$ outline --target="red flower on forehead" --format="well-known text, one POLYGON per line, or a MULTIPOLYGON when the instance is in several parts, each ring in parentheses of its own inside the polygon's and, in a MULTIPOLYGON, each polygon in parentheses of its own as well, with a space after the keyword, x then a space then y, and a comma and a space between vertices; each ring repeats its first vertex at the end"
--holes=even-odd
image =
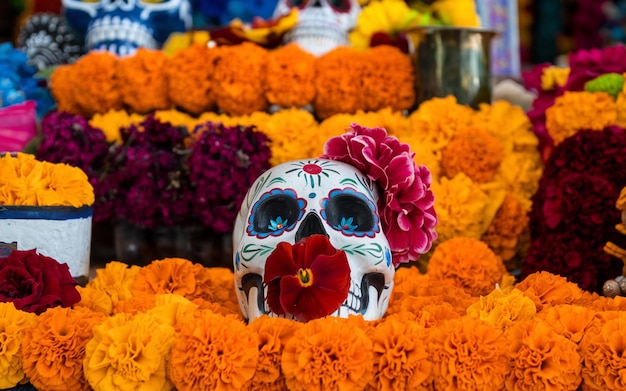
POLYGON ((339 308, 348 296, 350 284, 350 269, 345 252, 334 248, 327 237, 323 235, 312 235, 293 245, 286 242, 281 242, 268 258, 266 263, 264 281, 268 285, 267 300, 270 310, 277 314, 291 313, 297 320, 304 322, 330 315, 339 308))

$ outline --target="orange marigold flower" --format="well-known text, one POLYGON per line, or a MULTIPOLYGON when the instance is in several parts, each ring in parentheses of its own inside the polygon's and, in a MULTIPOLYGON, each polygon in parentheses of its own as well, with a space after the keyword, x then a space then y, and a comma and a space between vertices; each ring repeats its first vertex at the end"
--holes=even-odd
POLYGON ((76 90, 75 75, 75 70, 74 65, 70 64, 57 66, 50 77, 49 86, 51 94, 57 105, 57 110, 61 112, 68 112, 74 114, 84 115, 84 113, 77 101, 75 95, 79 92, 76 90))
POLYGON ((626 128, 626 94, 623 89, 618 95, 616 101, 617 118, 616 119, 615 124, 623 128, 626 128))
POLYGON ((500 289, 495 289, 486 296, 481 296, 479 301, 468 307, 467 312, 468 316, 486 321, 493 326, 504 331, 510 327, 514 322, 533 319, 536 314, 536 308, 534 302, 527 297, 523 295, 521 291, 514 289, 507 293, 500 289))
POLYGON ((510 390, 533 390, 542 389, 577 390, 581 380, 581 358, 576 344, 565 337, 556 333, 547 322, 541 319, 536 319, 531 321, 514 323, 507 331, 508 349, 511 359, 511 368, 506 379, 506 388, 510 390))
POLYGON ((125 57, 119 60, 117 71, 118 83, 122 97, 123 102, 131 111, 141 113, 147 113, 156 110, 169 108, 170 104, 168 92, 168 85, 165 71, 166 65, 169 60, 168 56, 160 50, 156 50, 144 48, 139 48, 133 55, 125 57))
POLYGON ((471 127, 485 130, 498 139, 504 148, 504 154, 506 155, 514 151, 518 152, 537 153, 538 139, 534 133, 531 121, 521 107, 504 100, 499 100, 490 104, 484 103, 479 105, 479 110, 475 112, 471 119, 471 127))
POLYGON ((444 174, 448 177, 451 178, 462 172, 475 182, 480 183, 485 183, 493 180, 503 158, 503 147, 499 140, 484 130, 475 128, 463 128, 458 131, 454 137, 442 151, 442 157, 441 162, 444 174))
POLYGON ((196 290, 196 277, 199 268, 203 267, 202 265, 193 263, 187 259, 179 258, 166 258, 159 260, 155 260, 143 267, 137 273, 132 288, 133 295, 142 293, 153 294, 174 293, 184 296, 193 295, 196 290))
POLYGON ((173 386, 167 375, 167 363, 175 334, 173 327, 160 321, 154 314, 145 313, 135 315, 125 314, 117 314, 108 318, 93 328, 93 338, 87 342, 83 367, 85 376, 94 391, 102 391, 122 388, 141 391, 161 390, 171 390, 173 386))
POLYGON ((405 298, 397 308, 396 312, 391 314, 392 316, 409 312, 414 315, 413 321, 426 328, 432 328, 447 320, 459 318, 464 314, 465 308, 456 307, 448 302, 441 296, 420 296, 418 297, 412 296, 405 298))
POLYGON ((213 89, 214 85, 212 76, 219 57, 219 50, 209 48, 204 44, 197 43, 176 52, 165 65, 165 71, 167 82, 169 98, 175 106, 194 115, 199 115, 204 112, 214 110, 216 106, 216 102, 213 89))
POLYGON ((488 295, 507 272, 501 260, 484 242, 470 238, 454 238, 440 244, 435 250, 429 262, 428 273, 433 280, 451 280, 457 286, 463 289, 472 296, 488 295))
POLYGON ((591 330, 586 332, 580 344, 580 349, 583 360, 582 379, 583 377, 583 389, 590 390, 613 390, 624 389, 626 386, 626 382, 623 374, 626 367, 626 357, 623 353, 626 348, 626 340, 624 332, 626 329, 626 313, 619 311, 613 319, 607 321, 597 330, 591 330))
POLYGON ((353 113, 364 108, 364 92, 358 81, 362 80, 367 66, 364 53, 350 47, 340 46, 324 54, 316 59, 315 66, 315 83, 316 93, 313 105, 317 118, 324 119, 339 113, 353 113))
POLYGON ((281 107, 301 107, 312 103, 315 96, 315 57, 311 54, 303 50, 299 45, 292 43, 273 50, 269 52, 268 58, 265 95, 270 104, 277 105, 281 107))
POLYGON ((285 346, 299 328, 301 327, 302 323, 282 318, 275 318, 267 316, 261 316, 250 323, 248 327, 257 333, 258 339, 259 359, 254 377, 250 380, 247 386, 251 390, 285 390, 287 387, 284 376, 281 370, 281 359, 285 346))
POLYGON ((328 317, 311 321, 301 326, 285 346, 281 362, 281 366, 289 389, 295 391, 337 389, 364 389, 374 375, 373 366, 372 342, 365 332, 353 322, 333 317, 328 317))
POLYGON ((415 102, 415 74, 411 58, 396 47, 385 45, 380 45, 369 49, 363 52, 364 56, 363 61, 366 65, 365 72, 361 79, 353 79, 354 84, 362 83, 363 104, 360 108, 367 111, 375 111, 387 108, 394 110, 406 110, 412 108, 415 102))
POLYGON ((96 274, 94 278, 87 283, 86 287, 101 291, 107 294, 111 299, 113 303, 123 300, 129 299, 133 296, 132 287, 136 276, 141 268, 135 265, 130 265, 117 261, 111 261, 106 264, 104 268, 100 268, 96 269, 96 274))
POLYGON ((85 357, 85 346, 93 335, 93 327, 105 320, 105 314, 94 312, 85 307, 78 307, 73 309, 58 307, 49 309, 38 317, 34 325, 25 332, 22 350, 24 371, 33 386, 42 391, 51 390, 64 390, 71 391, 91 389, 83 373, 83 361, 85 357))
POLYGON ((111 315, 113 312, 113 303, 110 296, 103 291, 89 287, 76 286, 77 289, 82 299, 75 305, 77 306, 89 308, 90 310, 107 315, 111 315))
POLYGON ((547 306, 562 304, 572 304, 582 296, 582 291, 578 285, 568 281, 567 278, 544 271, 529 274, 526 278, 516 285, 516 288, 522 291, 523 293, 534 301, 538 311, 540 311, 547 306))
POLYGON ((73 80, 79 81, 73 84, 73 88, 75 88, 74 96, 77 104, 81 107, 81 113, 84 117, 89 118, 97 113, 105 113, 111 109, 118 110, 122 109, 123 103, 119 82, 117 76, 117 72, 118 58, 114 55, 107 51, 92 51, 78 59, 72 67, 74 73, 73 80))
POLYGON ((432 364, 429 360, 427 348, 427 330, 416 322, 404 321, 391 317, 386 319, 374 329, 371 338, 373 346, 374 366, 375 377, 368 383, 371 388, 379 390, 430 390, 430 385, 425 382, 431 377, 432 364))
POLYGON ((218 107, 227 114, 234 115, 240 115, 249 114, 256 111, 266 111, 268 103, 265 97, 265 79, 267 64, 267 50, 255 44, 249 42, 245 42, 239 45, 218 47, 220 60, 216 65, 213 75, 213 87, 218 107))
POLYGON ((256 333, 242 322, 210 312, 203 311, 198 317, 183 326, 174 343, 169 360, 169 375, 175 387, 180 391, 191 390, 240 390, 254 376, 259 355, 256 333))
POLYGON ((543 319, 551 326, 554 331, 575 343, 578 345, 586 333, 591 332, 597 332, 603 322, 595 310, 577 305, 564 304, 547 308, 540 312, 537 317, 543 319))
POLYGON ((34 313, 17 310, 13 302, 4 302, 0 304, 0 389, 6 389, 14 387, 23 381, 25 378, 23 367, 23 354, 22 347, 25 332, 38 320, 34 313))
POLYGON ((195 291, 187 296, 190 300, 197 298, 201 298, 209 302, 218 304, 229 312, 238 314, 241 311, 235 289, 233 289, 234 279, 233 273, 230 269, 223 267, 196 267, 196 287, 195 291))
POLYGON ((454 96, 451 95, 443 98, 433 98, 422 103, 408 118, 410 131, 416 135, 420 141, 423 140, 427 142, 438 151, 450 142, 459 129, 467 127, 471 122, 474 110, 467 106, 459 104, 454 96))
POLYGON ((617 119, 617 109, 615 101, 608 93, 602 92, 595 92, 595 93, 583 91, 577 92, 566 91, 562 96, 557 97, 553 105, 546 110, 546 127, 549 134, 552 138, 555 146, 559 144, 568 137, 572 136, 580 130, 586 129, 599 131, 610 125, 615 124, 617 119))
POLYGON ((521 257, 515 258, 520 250, 520 237, 528 228, 528 219, 527 212, 519 201, 511 195, 507 194, 486 232, 482 236, 480 240, 484 242, 503 260, 507 270, 511 271, 521 267, 521 257))
MULTIPOLYGON (((582 299, 576 300, 572 303, 582 305, 587 304, 591 308, 597 311, 626 311, 626 297, 618 296, 611 298, 594 294, 592 298, 587 301, 583 301, 582 299)), ((583 299, 591 293, 583 292, 583 299)))
POLYGON ((483 321, 467 317, 447 321, 430 330, 428 341, 429 350, 433 367, 433 382, 435 390, 456 389, 474 389, 497 390, 502 388, 505 377, 509 369, 507 351, 507 341, 502 331, 483 321))
POLYGON ((132 296, 131 298, 119 301, 113 302, 113 313, 116 314, 122 313, 126 313, 131 315, 140 313, 145 312, 152 308, 156 305, 156 294, 139 293, 132 296))

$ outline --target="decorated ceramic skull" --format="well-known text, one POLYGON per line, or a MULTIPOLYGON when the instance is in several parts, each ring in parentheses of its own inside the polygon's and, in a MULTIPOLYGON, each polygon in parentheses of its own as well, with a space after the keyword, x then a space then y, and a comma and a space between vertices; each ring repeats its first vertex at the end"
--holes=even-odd
POLYGON ((348 46, 348 32, 355 27, 361 9, 359 3, 355 0, 279 0, 274 14, 274 18, 288 14, 290 9, 294 7, 299 8, 298 23, 284 38, 285 43, 296 42, 305 50, 317 56, 321 55, 339 46, 348 46))
POLYGON ((97 1, 71 0, 62 0, 64 14, 68 22, 77 32, 85 37, 85 46, 87 50, 106 50, 122 56, 133 54, 140 47, 159 49, 172 32, 183 32, 189 29, 192 23, 192 11, 189 0, 164 0, 157 2, 148 2, 141 0, 101 0, 97 1))
POLYGON ((320 159, 292 161, 273 167, 258 178, 247 193, 235 222, 233 238, 235 285, 243 315, 250 321, 264 314, 278 316, 270 310, 267 301, 267 284, 263 283, 267 260, 280 242, 297 243, 312 235, 319 234, 328 236, 332 246, 336 249, 345 251, 350 268, 350 286, 347 298, 330 316, 343 317, 361 314, 367 321, 381 318, 386 310, 392 289, 395 270, 387 238, 382 231, 377 204, 379 195, 376 184, 351 165, 342 162, 320 159))

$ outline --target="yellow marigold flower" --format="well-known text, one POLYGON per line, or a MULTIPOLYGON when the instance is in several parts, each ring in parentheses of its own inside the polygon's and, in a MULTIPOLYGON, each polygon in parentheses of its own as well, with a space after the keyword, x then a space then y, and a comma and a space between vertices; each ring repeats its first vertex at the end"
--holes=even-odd
POLYGON ((21 383, 25 378, 23 367, 23 354, 22 347, 25 331, 31 327, 36 321, 36 315, 33 313, 17 310, 12 302, 2 302, 0 308, 0 388, 5 389, 14 387, 21 383))
POLYGON ((424 141, 438 150, 442 148, 450 142, 459 129, 467 127, 471 122, 474 112, 470 107, 458 104, 455 97, 451 95, 444 98, 434 98, 424 102, 409 116, 409 131, 417 136, 419 142, 424 141))
POLYGON ((552 65, 547 67, 542 70, 541 79, 541 89, 545 91, 553 90, 557 87, 563 87, 567 81, 569 76, 570 70, 569 68, 565 68, 552 65))
POLYGON ((104 291, 88 287, 76 286, 81 298, 80 302, 75 305, 77 307, 85 307, 91 310, 91 311, 101 313, 107 315, 111 315, 113 312, 113 303, 110 296, 104 291))
POLYGON ((522 205, 525 211, 529 211, 531 207, 531 198, 535 194, 539 187, 539 180, 543 172, 543 166, 539 152, 536 148, 534 151, 516 152, 512 152, 505 156, 496 175, 495 181, 503 185, 503 190, 507 193, 515 197, 522 205))
POLYGON ((174 327, 177 333, 179 332, 181 327, 188 322, 193 319, 194 313, 198 309, 198 305, 178 294, 159 294, 155 296, 155 306, 145 311, 152 314, 164 323, 174 327))
POLYGON ((451 178, 462 172, 475 182, 480 183, 492 181, 496 173, 503 158, 503 147, 499 140, 484 130, 475 128, 460 129, 448 145, 443 148, 442 153, 441 165, 446 176, 451 178))
POLYGON ((511 195, 507 194, 486 232, 482 235, 481 240, 487 244, 496 254, 502 258, 509 271, 516 269, 520 267, 519 260, 514 259, 520 249, 520 237, 524 231, 528 229, 528 219, 527 212, 524 207, 516 198, 511 195))
POLYGON ((25 332, 22 349, 24 364, 24 371, 33 386, 38 390, 81 391, 91 390, 83 371, 83 361, 85 357, 85 346, 93 335, 93 328, 105 319, 105 314, 92 311, 85 307, 69 308, 55 307, 49 309, 38 317, 34 325, 25 332))
POLYGON ((201 123, 198 119, 193 117, 190 115, 180 111, 171 109, 173 110, 159 110, 155 112, 155 117, 160 121, 164 123, 168 122, 175 126, 179 126, 186 127, 190 133, 191 133, 198 124, 201 123))
POLYGON ((521 291, 514 289, 510 292, 506 293, 502 290, 497 288, 487 295, 480 297, 479 301, 475 303, 467 308, 467 315, 487 322, 493 326, 504 331, 510 327, 516 322, 533 319, 537 312, 534 302, 524 295, 521 291))
POLYGON ((547 307, 560 304, 570 304, 575 302, 582 297, 582 291, 578 285, 569 281, 564 277, 543 271, 534 273, 529 275, 523 280, 516 285, 516 288, 522 291, 523 293, 534 301, 537 308, 540 311, 547 307))
POLYGON ((437 229, 439 237, 438 241, 442 242, 455 237, 463 237, 480 238, 492 221, 486 216, 491 203, 489 196, 481 190, 479 186, 473 182, 466 175, 461 173, 451 179, 443 178, 439 181, 433 181, 432 188, 436 202, 435 206, 439 219, 437 229))
POLYGON ((255 374, 247 385, 252 390, 285 390, 287 387, 284 376, 281 369, 281 359, 285 346, 290 340, 298 329, 304 324, 283 318, 274 318, 267 316, 261 316, 249 324, 249 328, 257 333, 258 339, 259 358, 255 374))
POLYGON ((465 27, 480 27, 480 19, 476 9, 476 5, 474 0, 437 0, 432 3, 430 7, 432 12, 441 20, 444 25, 460 26, 465 27))
POLYGON ((414 23, 419 21, 420 14, 417 10, 409 8, 406 2, 402 0, 381 0, 371 2, 362 9, 359 15, 356 26, 350 33, 349 37, 352 47, 359 49, 366 49, 370 47, 370 40, 373 34, 379 32, 383 32, 393 36, 411 27, 414 23))
POLYGON ((435 390, 457 389, 461 390, 479 388, 491 390, 498 390, 503 388, 505 377, 509 370, 509 358, 507 354, 507 341, 502 332, 486 322, 469 317, 464 317, 447 321, 432 329, 428 335, 429 349, 433 366, 433 384, 435 390))
POLYGON ((310 140, 316 138, 317 128, 317 123, 314 116, 309 111, 293 108, 281 110, 273 114, 263 123, 257 125, 260 131, 266 134, 271 141, 270 146, 272 153, 270 163, 274 165, 293 160, 319 156, 319 154, 313 154, 313 151, 321 148, 323 144, 316 148, 310 140))
POLYGON ((83 364, 84 374, 94 391, 106 391, 119 389, 122 384, 124 388, 140 391, 170 391, 173 385, 167 375, 167 364, 169 360, 171 348, 175 338, 175 332, 173 327, 164 323, 153 314, 145 313, 133 315, 123 313, 114 315, 93 328, 93 338, 85 345, 85 358, 83 364))
POLYGON ((454 285, 464 289, 468 293, 473 296, 486 295, 492 291, 507 272, 500 258, 483 242, 477 239, 459 237, 442 242, 435 250, 428 264, 428 274, 432 280, 452 280, 454 285))
POLYGON ((507 331, 508 349, 511 358, 510 367, 506 380, 506 389, 515 390, 557 389, 562 390, 576 390, 580 384, 581 378, 581 358, 576 344, 553 331, 548 323, 538 317, 530 321, 514 323, 507 331))
POLYGON ((580 130, 588 129, 591 130, 603 130, 605 127, 616 123, 617 119, 617 107, 615 102, 609 94, 604 92, 593 93, 589 92, 568 92, 561 96, 556 98, 555 103, 551 107, 546 110, 546 127, 549 134, 553 139, 555 146, 561 143, 565 139, 575 134, 580 130))
POLYGON ((283 354, 281 364, 288 388, 295 391, 337 389, 364 389, 374 375, 373 365, 372 342, 363 330, 348 320, 332 317, 313 320, 300 327, 286 345, 283 354))
POLYGON ((104 268, 100 268, 96 269, 96 274, 94 278, 87 283, 86 287, 106 293, 111 299, 113 303, 120 301, 130 299, 133 295, 132 288, 136 276, 141 268, 136 265, 130 265, 117 261, 111 261, 106 264, 104 268))
POLYGON ((181 391, 222 390, 240 390, 254 376, 259 357, 257 336, 255 332, 240 321, 205 311, 190 322, 183 326, 173 345, 169 362, 169 375, 176 389, 181 391))
POLYGON ((587 333, 599 331, 603 322, 594 309, 577 305, 562 304, 545 309, 538 314, 538 317, 543 319, 560 335, 562 335, 573 342, 579 344, 587 333))
POLYGON ((373 347, 375 375, 368 385, 373 389, 382 390, 426 390, 430 389, 425 383, 431 374, 432 364, 429 360, 426 339, 427 330, 416 322, 408 321, 402 321, 393 317, 388 317, 374 329, 371 336, 373 347))
POLYGON ((80 207, 86 205, 94 205, 94 190, 86 175, 81 169, 62 163, 55 164, 48 162, 37 161, 33 155, 18 153, 15 157, 8 153, 0 158, 0 205, 55 206, 65 206, 80 207))
POLYGON ((531 121, 521 107, 504 100, 499 100, 490 104, 482 103, 471 119, 471 127, 487 130, 492 135, 499 139, 503 147, 505 156, 513 152, 536 152, 538 145, 538 139, 533 130, 531 121))
POLYGON ((129 113, 125 110, 110 110, 103 114, 97 113, 89 121, 90 125, 103 131, 105 135, 107 142, 113 143, 114 142, 122 144, 121 129, 128 127, 133 124, 138 124, 142 122, 144 118, 142 115, 135 113, 129 113))

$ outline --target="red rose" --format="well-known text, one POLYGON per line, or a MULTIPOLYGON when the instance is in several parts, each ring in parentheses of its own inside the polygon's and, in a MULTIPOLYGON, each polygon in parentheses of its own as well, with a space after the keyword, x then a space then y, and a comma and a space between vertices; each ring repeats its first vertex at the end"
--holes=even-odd
POLYGON ((10 253, 8 257, 0 258, 0 302, 13 302, 17 309, 38 314, 42 313, 48 308, 59 306, 68 307, 80 301, 81 297, 76 287, 79 283, 70 275, 68 264, 61 264, 52 258, 39 254, 34 249, 25 251, 15 250, 10 253))

